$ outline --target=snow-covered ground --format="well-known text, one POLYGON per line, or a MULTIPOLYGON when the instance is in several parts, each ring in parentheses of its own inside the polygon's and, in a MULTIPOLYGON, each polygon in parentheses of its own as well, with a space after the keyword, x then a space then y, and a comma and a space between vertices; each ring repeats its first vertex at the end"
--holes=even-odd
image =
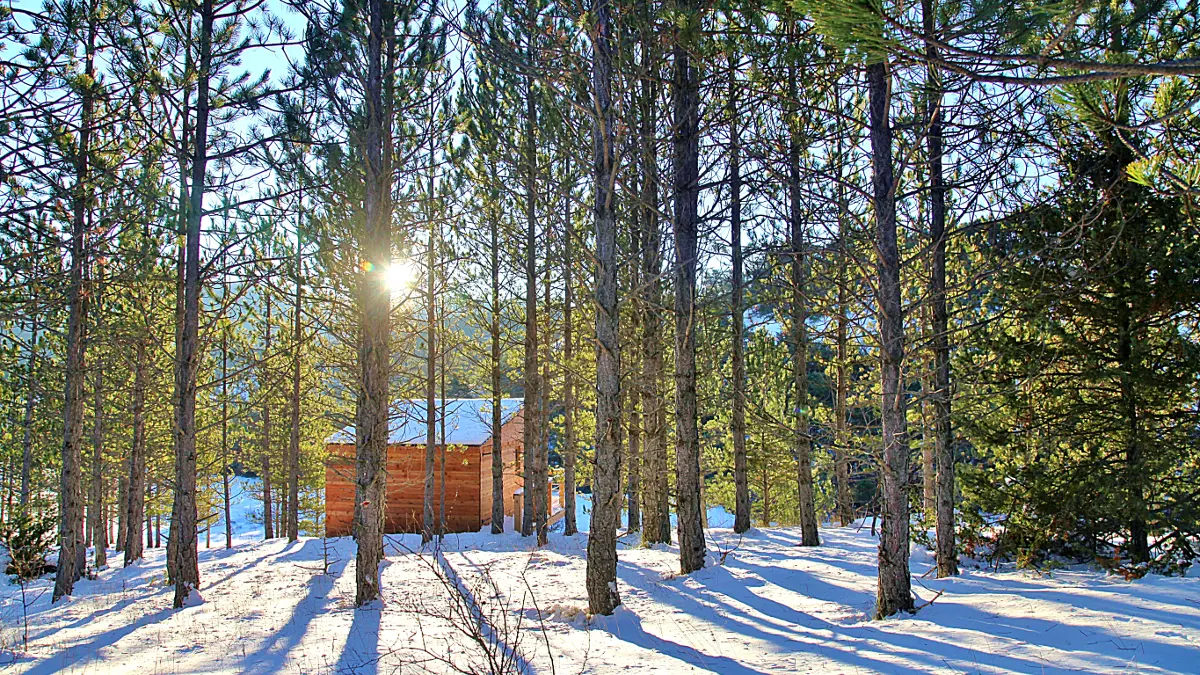
POLYGON ((917 548, 912 563, 919 603, 938 597, 913 616, 872 622, 876 541, 866 528, 826 528, 821 548, 800 548, 797 529, 758 529, 741 539, 727 529, 710 529, 708 567, 687 577, 676 577, 677 549, 622 547, 618 569, 623 607, 614 616, 587 621, 584 582, 586 536, 552 535, 549 547, 539 550, 516 534, 448 536, 441 555, 411 552, 420 545, 416 537, 391 537, 383 570, 384 604, 354 610, 354 545, 350 539, 329 540, 327 574, 322 540, 251 542, 200 552, 204 604, 175 611, 163 572, 163 549, 151 549, 145 561, 128 569, 111 569, 78 584, 76 597, 52 607, 49 602, 50 578, 31 584, 29 651, 20 647, 20 589, 0 583, 0 671, 18 673, 410 673, 481 665, 487 653, 537 673, 681 672, 704 671, 742 675, 777 673, 1200 673, 1200 579, 1150 577, 1132 583, 1087 569, 1062 570, 1049 575, 971 570, 953 581, 923 578, 930 568, 929 554, 917 548))

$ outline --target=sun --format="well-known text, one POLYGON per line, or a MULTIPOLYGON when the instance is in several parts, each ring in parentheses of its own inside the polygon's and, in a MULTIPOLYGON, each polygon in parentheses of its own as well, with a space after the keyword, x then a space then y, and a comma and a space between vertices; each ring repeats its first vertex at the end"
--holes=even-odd
POLYGON ((385 283, 392 292, 401 292, 409 290, 417 278, 417 273, 413 266, 409 261, 401 260, 393 260, 392 262, 384 272, 385 283))

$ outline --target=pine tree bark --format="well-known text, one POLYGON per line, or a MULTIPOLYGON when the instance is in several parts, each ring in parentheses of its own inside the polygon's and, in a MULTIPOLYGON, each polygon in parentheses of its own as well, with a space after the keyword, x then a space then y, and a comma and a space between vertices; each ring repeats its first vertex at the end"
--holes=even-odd
POLYGON ((873 180, 873 198, 876 224, 877 282, 876 312, 880 335, 882 394, 881 414, 883 439, 882 478, 882 522, 878 552, 878 572, 876 618, 883 618, 901 611, 913 611, 909 565, 909 513, 907 492, 909 455, 905 401, 903 387, 904 336, 900 282, 900 260, 896 236, 895 182, 892 163, 892 134, 890 124, 890 75, 884 62, 867 65, 873 180))
MULTIPOLYGON (((794 411, 794 441, 797 463, 797 501, 802 546, 815 546, 820 545, 812 473, 812 443, 810 429, 807 326, 808 312, 806 290, 804 217, 801 187, 800 156, 801 149, 795 103, 789 103, 789 123, 788 164, 788 181, 791 296, 791 313, 790 336, 792 352, 794 411)), ((788 66, 789 101, 797 101, 796 72, 794 64, 788 66)))
MULTIPOLYGON (((564 520, 564 532, 567 537, 578 532, 576 516, 576 477, 578 452, 575 423, 574 348, 573 311, 574 307, 573 264, 574 229, 572 219, 570 189, 569 184, 565 192, 568 197, 564 201, 564 239, 563 262, 564 296, 563 318, 564 322, 563 334, 564 408, 564 442, 565 448, 564 465, 563 502, 565 511, 564 520)), ((570 176, 570 166, 566 172, 570 176)))
MULTIPOLYGON (((636 388, 625 387, 622 391, 622 411, 627 410, 627 429, 628 451, 624 461, 626 506, 627 514, 627 532, 641 531, 641 491, 640 480, 642 460, 642 417, 640 413, 640 397, 636 388)), ((622 350, 621 366, 624 373, 622 382, 635 382, 638 374, 643 370, 636 337, 640 335, 640 327, 645 310, 637 300, 637 291, 633 290, 631 300, 628 305, 629 326, 627 330, 628 347, 622 350)), ((635 210, 630 228, 630 257, 635 259, 641 247, 642 228, 639 221, 640 211, 635 210)), ((629 272, 629 289, 636 289, 641 286, 640 265, 631 265, 629 272)))
POLYGON ((146 336, 141 333, 137 338, 136 348, 132 410, 132 443, 130 448, 129 469, 126 492, 127 497, 125 523, 126 528, 124 558, 124 565, 127 566, 142 558, 143 552, 142 527, 145 519, 146 469, 146 447, 145 404, 147 372, 148 368, 146 336))
MULTIPOLYGON (((91 503, 90 510, 92 537, 94 549, 94 567, 99 570, 107 567, 108 530, 105 515, 104 454, 104 362, 102 353, 97 356, 94 374, 93 401, 93 419, 91 489, 91 503)), ((103 335, 103 309, 97 306, 95 313, 96 319, 94 336, 103 335)), ((92 301, 98 305, 103 295, 103 283, 102 272, 98 272, 95 293, 92 301)))
POLYGON ((33 450, 33 418, 38 377, 37 372, 37 354, 40 326, 36 314, 31 320, 30 344, 28 358, 26 388, 26 397, 23 421, 22 456, 19 501, 20 507, 27 507, 30 499, 33 450))
POLYGON ((263 355, 259 367, 259 375, 262 399, 261 418, 261 435, 262 492, 264 532, 264 538, 269 540, 275 537, 273 510, 273 501, 271 477, 271 435, 272 431, 269 396, 271 378, 268 368, 272 345, 272 327, 271 322, 272 302, 269 290, 265 295, 266 308, 265 315, 265 334, 263 355))
MULTIPOLYGON (((938 577, 957 576, 958 568, 954 513, 955 465, 953 431, 951 425, 951 375, 946 280, 946 187, 943 175, 943 129, 941 72, 936 66, 937 48, 930 42, 926 47, 929 58, 928 80, 933 86, 930 97, 931 111, 928 136, 931 218, 930 236, 933 242, 933 255, 930 284, 933 307, 933 327, 934 373, 933 400, 936 438, 935 459, 937 470, 935 493, 937 515, 936 530, 938 577)), ((934 0, 923 0, 922 11, 927 34, 935 34, 934 0)))
POLYGON ((491 418, 492 466, 492 492, 491 533, 496 534, 504 533, 505 519, 504 500, 505 496, 504 475, 504 461, 502 443, 502 415, 501 364, 500 306, 499 215, 493 212, 490 218, 491 249, 490 254, 491 288, 491 357, 490 370, 492 405, 491 418))
POLYGON ((921 434, 920 448, 921 452, 921 499, 923 523, 932 523, 936 516, 936 502, 935 487, 936 477, 935 446, 936 440, 935 417, 932 410, 933 387, 932 374, 934 364, 931 360, 927 367, 923 367, 919 382, 921 394, 920 408, 921 434))
POLYGON ((297 227, 297 245, 295 257, 296 271, 295 297, 293 311, 291 411, 288 463, 288 487, 287 534, 289 541, 298 541, 299 505, 300 442, 300 403, 302 331, 302 305, 303 301, 301 232, 299 221, 297 227))
MULTIPOLYGON (((700 452, 697 419, 695 304, 698 247, 699 141, 699 112, 698 75, 684 37, 684 32, 695 27, 688 26, 677 33, 673 50, 674 72, 671 93, 673 113, 674 213, 673 227, 676 253, 675 294, 676 485, 681 574, 687 574, 702 568, 705 562, 705 544, 702 523, 700 487, 700 452)), ((689 22, 696 20, 696 5, 691 1, 681 3, 683 13, 689 22)))
MULTIPOLYGON (((176 250, 175 313, 174 340, 176 360, 181 353, 184 330, 186 262, 187 250, 186 238, 187 222, 187 211, 190 206, 190 198, 185 195, 184 204, 180 219, 180 229, 176 237, 176 250)), ((173 585, 176 580, 176 572, 178 568, 177 557, 178 549, 172 529, 168 534, 166 557, 166 571, 168 583, 173 585)), ((176 385, 172 390, 172 442, 178 434, 178 422, 180 418, 180 391, 176 385)), ((178 376, 177 365, 172 372, 173 379, 178 376)), ((156 487, 156 494, 161 490, 161 482, 156 487)), ((156 525, 162 515, 156 513, 156 525)), ((156 539, 161 537, 156 532, 156 539)))
POLYGON ((659 185, 656 133, 657 128, 656 107, 658 96, 658 78, 655 58, 656 38, 650 27, 649 5, 643 18, 642 47, 647 73, 642 82, 641 105, 640 155, 642 172, 641 200, 642 216, 639 220, 644 228, 642 260, 642 304, 646 309, 642 327, 643 374, 640 385, 644 435, 643 456, 643 543, 671 543, 669 511, 666 409, 662 388, 663 369, 662 322, 662 238, 658 207, 659 185))
MULTIPOLYGON (((87 235, 87 219, 93 197, 90 182, 90 144, 94 121, 94 103, 91 84, 83 89, 81 119, 75 161, 75 182, 72 195, 71 258, 67 295, 68 315, 66 343, 64 411, 64 439, 61 458, 62 470, 59 496, 60 502, 60 525, 59 530, 60 552, 52 601, 57 602, 60 598, 73 592, 73 585, 84 573, 86 551, 83 546, 83 497, 81 448, 83 440, 83 388, 85 373, 87 307, 84 288, 84 272, 86 264, 85 240, 87 235)), ((94 77, 95 45, 97 34, 95 8, 89 2, 87 21, 87 38, 83 69, 91 82, 94 77)))
POLYGON ((750 529, 751 523, 745 412, 744 293, 742 238, 742 192, 740 131, 738 127, 738 93, 736 77, 737 57, 732 51, 729 58, 728 111, 730 123, 730 153, 729 157, 731 266, 732 388, 731 433, 734 449, 735 509, 734 531, 743 534, 750 529))
POLYGON ((435 532, 435 471, 437 447, 437 386, 436 373, 438 346, 436 294, 437 266, 437 232, 430 203, 433 198, 434 188, 432 172, 434 159, 432 143, 429 153, 428 191, 425 203, 425 214, 428 226, 427 268, 426 283, 426 343, 426 390, 425 413, 426 428, 423 497, 423 517, 422 544, 431 541, 435 532))
MULTIPOLYGON (((439 424, 440 428, 439 441, 439 464, 438 531, 439 540, 443 540, 446 533, 446 503, 447 489, 446 485, 447 465, 447 442, 446 411, 446 360, 447 354, 444 348, 441 353, 439 373, 440 397, 439 424)), ((444 336, 446 331, 445 321, 446 311, 445 303, 442 301, 439 313, 439 332, 444 336)))
POLYGON ((115 551, 122 554, 125 549, 127 527, 126 520, 128 496, 127 492, 128 458, 121 465, 122 474, 118 478, 118 483, 117 501, 114 507, 116 522, 116 535, 115 551))
POLYGON ((616 534, 620 518, 620 360, 618 334, 616 223, 614 190, 616 174, 611 86, 612 68, 612 26, 608 0, 594 0, 593 69, 592 73, 594 121, 593 143, 594 153, 594 217, 596 244, 595 306, 596 310, 596 411, 594 497, 592 523, 588 541, 586 568, 586 583, 590 614, 611 614, 621 602, 617 586, 616 534))
POLYGON ((209 113, 209 80, 211 71, 214 13, 213 0, 204 0, 201 5, 197 81, 196 121, 193 131, 193 160, 191 166, 191 187, 187 221, 184 290, 185 296, 181 350, 176 359, 176 387, 179 404, 175 448, 175 483, 170 535, 175 540, 174 607, 183 607, 192 591, 199 586, 196 484, 196 384, 199 361, 200 246, 207 159, 207 132, 209 113))
POLYGON ((388 439, 388 392, 390 353, 390 298, 385 274, 391 262, 391 186, 390 163, 383 152, 390 121, 386 118, 383 91, 383 58, 385 13, 390 13, 391 3, 387 0, 368 0, 367 75, 364 89, 366 120, 364 153, 365 165, 365 222, 361 244, 362 255, 371 268, 359 276, 360 342, 359 356, 360 376, 356 415, 356 500, 353 530, 356 543, 356 605, 360 607, 381 598, 380 566, 383 556, 383 539, 387 443, 388 439))
POLYGON ((635 394, 628 397, 629 419, 627 430, 628 440, 628 454, 626 458, 626 485, 625 490, 627 497, 627 531, 636 532, 641 530, 641 497, 640 480, 642 460, 641 443, 642 438, 641 429, 641 416, 638 407, 638 398, 635 394))
MULTIPOLYGON (((537 114, 532 76, 525 75, 526 103, 524 126, 524 167, 526 224, 525 231, 525 274, 526 278, 524 354, 523 374, 524 382, 524 422, 523 432, 524 454, 522 470, 523 482, 522 498, 523 502, 521 532, 524 537, 534 533, 537 487, 539 468, 539 445, 541 438, 541 391, 539 355, 537 265, 537 162, 535 136, 537 114)), ((529 42, 526 59, 531 68, 536 58, 533 44, 536 25, 534 5, 530 2, 527 6, 527 38, 529 42)))
POLYGON ((228 338, 229 330, 227 326, 222 329, 221 350, 221 445, 222 503, 225 525, 226 548, 232 548, 232 520, 229 452, 228 439, 228 423, 229 419, 228 408, 228 338))
POLYGON ((537 450, 534 526, 539 547, 548 544, 549 492, 549 434, 550 398, 552 377, 550 366, 550 351, 552 347, 551 304, 552 281, 551 277, 550 246, 547 241, 542 291, 543 295, 543 313, 544 322, 541 331, 540 361, 541 365, 539 410, 540 414, 537 450))
MULTIPOLYGON (((837 283, 836 350, 836 375, 834 420, 835 498, 839 524, 844 527, 850 525, 854 519, 854 510, 852 498, 850 466, 850 437, 847 421, 847 402, 849 391, 848 363, 849 353, 848 328, 849 320, 849 301, 848 274, 849 258, 847 226, 849 221, 845 216, 845 201, 839 196, 839 221, 837 283)), ((839 195, 843 188, 839 187, 839 195)))

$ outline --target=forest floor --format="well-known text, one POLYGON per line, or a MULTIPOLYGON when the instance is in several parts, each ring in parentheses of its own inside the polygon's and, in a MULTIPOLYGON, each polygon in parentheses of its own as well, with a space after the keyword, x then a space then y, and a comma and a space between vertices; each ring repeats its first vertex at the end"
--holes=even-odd
POLYGON ((956 580, 933 580, 928 552, 914 547, 912 567, 918 604, 931 602, 914 615, 873 622, 876 541, 866 526, 823 529, 821 548, 800 548, 798 529, 757 529, 740 538, 729 529, 710 529, 708 567, 687 577, 678 577, 676 548, 621 546, 618 571, 623 607, 612 617, 587 620, 584 583, 586 536, 553 534, 543 550, 515 534, 448 535, 440 554, 412 552, 420 546, 417 537, 390 537, 383 573, 384 603, 355 610, 354 544, 350 539, 250 542, 200 552, 203 604, 172 611, 172 590, 165 584, 163 549, 152 549, 144 561, 126 569, 112 568, 78 584, 73 599, 50 606, 51 577, 29 584, 29 648, 22 648, 20 587, 0 581, 0 672, 45 675, 51 673, 394 673, 487 671, 486 656, 507 657, 529 673, 712 672, 746 675, 781 673, 1200 673, 1200 578, 1151 577, 1131 582, 1082 567, 1040 575, 1003 568, 996 572, 969 568, 956 580))

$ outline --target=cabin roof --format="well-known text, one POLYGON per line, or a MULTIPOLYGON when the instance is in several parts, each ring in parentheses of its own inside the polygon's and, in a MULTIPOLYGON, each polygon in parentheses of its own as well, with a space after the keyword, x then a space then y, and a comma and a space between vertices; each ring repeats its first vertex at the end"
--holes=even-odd
MULTIPOLYGON (((434 413, 439 416, 444 408, 447 445, 481 445, 491 437, 492 399, 471 399, 444 399, 434 399, 434 413)), ((426 439, 426 399, 398 399, 391 404, 389 414, 389 445, 406 445, 423 444, 426 439)), ((523 398, 506 398, 501 400, 501 421, 506 424, 523 406, 523 398)), ((326 443, 355 444, 355 427, 351 424, 327 438, 326 443)), ((439 418, 436 430, 440 442, 441 424, 439 418)))

